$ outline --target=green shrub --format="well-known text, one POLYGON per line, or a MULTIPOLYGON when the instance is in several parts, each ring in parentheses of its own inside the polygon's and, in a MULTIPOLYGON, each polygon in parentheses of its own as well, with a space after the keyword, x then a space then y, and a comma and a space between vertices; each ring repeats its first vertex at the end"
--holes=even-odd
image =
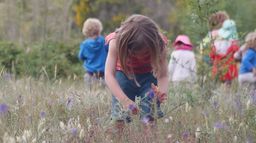
POLYGON ((78 47, 80 47, 76 44, 67 44, 55 42, 48 41, 48 42, 31 45, 29 49, 27 49, 15 46, 13 43, 0 42, 0 61, 1 69, 5 68, 5 71, 9 72, 18 76, 27 76, 38 77, 43 75, 50 79, 57 78, 63 78, 70 77, 75 75, 77 76, 82 75, 83 71, 82 65, 79 61, 77 57, 78 47))
POLYGON ((23 49, 17 47, 14 43, 8 42, 0 42, 0 64, 1 72, 3 69, 7 72, 15 74, 15 75, 20 73, 19 69, 20 65, 19 67, 18 65, 20 61, 19 56, 20 55, 25 52, 24 51, 23 49))

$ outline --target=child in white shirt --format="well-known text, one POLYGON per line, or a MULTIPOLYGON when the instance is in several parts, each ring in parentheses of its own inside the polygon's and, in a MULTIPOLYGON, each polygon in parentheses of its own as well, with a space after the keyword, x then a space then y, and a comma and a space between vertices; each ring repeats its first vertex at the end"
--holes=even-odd
POLYGON ((195 55, 193 51, 193 46, 188 36, 184 35, 179 35, 176 39, 173 45, 175 49, 172 53, 171 56, 168 67, 169 73, 169 80, 173 82, 187 82, 191 83, 195 82, 196 78, 196 64, 195 55))

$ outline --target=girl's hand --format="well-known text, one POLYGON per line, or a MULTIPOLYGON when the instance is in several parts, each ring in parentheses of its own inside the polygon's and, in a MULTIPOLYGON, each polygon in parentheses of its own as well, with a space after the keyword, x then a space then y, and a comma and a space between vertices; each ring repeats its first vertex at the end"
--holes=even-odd
POLYGON ((133 115, 137 115, 139 112, 139 111, 136 105, 135 104, 131 104, 128 106, 129 112, 130 110, 133 115))
POLYGON ((151 86, 151 87, 155 94, 157 98, 160 102, 161 103, 165 100, 167 100, 167 94, 163 92, 160 91, 159 88, 152 83, 151 86))
POLYGON ((138 108, 134 102, 129 99, 125 99, 127 100, 121 101, 121 103, 123 106, 125 110, 131 111, 131 113, 135 115, 138 114, 139 111, 138 108))

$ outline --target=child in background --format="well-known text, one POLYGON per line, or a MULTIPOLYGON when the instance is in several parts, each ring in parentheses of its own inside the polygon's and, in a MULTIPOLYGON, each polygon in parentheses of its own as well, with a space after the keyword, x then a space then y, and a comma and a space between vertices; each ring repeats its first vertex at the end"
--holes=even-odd
POLYGON ((209 52, 210 54, 212 44, 214 41, 218 36, 218 31, 222 26, 224 21, 228 19, 229 19, 229 15, 224 11, 219 11, 210 15, 208 20, 209 28, 210 30, 206 36, 200 44, 199 49, 200 47, 200 52, 203 57, 202 57, 204 62, 208 63, 209 65, 211 64, 210 61, 209 52))
MULTIPOLYGON (((166 44, 159 31, 158 27, 153 20, 148 17, 141 15, 132 15, 125 20, 117 31, 110 34, 113 36, 107 36, 109 40, 109 50, 106 63, 105 76, 105 81, 113 95, 112 100, 112 119, 119 122, 124 123, 126 119, 121 118, 123 114, 122 109, 126 110, 139 111, 141 120, 147 123, 154 121, 152 98, 148 93, 153 92, 160 106, 160 102, 166 99, 168 90, 168 78, 167 65, 166 44), (139 96, 141 100, 138 108, 135 103, 135 98, 139 96)), ((158 116, 161 115, 160 107, 158 107, 158 116)))
POLYGON ((176 39, 173 45, 175 49, 172 53, 171 56, 168 67, 169 71, 169 80, 175 83, 183 82, 187 82, 191 83, 195 82, 196 78, 196 63, 195 56, 193 50, 193 46, 188 36, 184 35, 179 35, 176 39))
POLYGON ((246 37, 247 38, 246 41, 244 49, 242 49, 242 52, 243 54, 239 72, 239 78, 238 76, 239 84, 241 85, 247 83, 250 85, 254 85, 254 89, 256 86, 255 87, 256 81, 256 32, 251 32, 253 33, 249 33, 246 37))
POLYGON ((237 65, 236 65, 234 57, 235 52, 237 52, 239 48, 238 41, 238 36, 235 22, 232 20, 226 20, 223 24, 222 28, 218 31, 218 36, 214 42, 211 50, 210 57, 213 63, 212 72, 213 77, 217 80, 219 80, 227 85, 230 85, 232 80, 236 78, 238 75, 237 65))
POLYGON ((78 56, 84 63, 83 66, 86 72, 84 76, 85 82, 91 85, 92 82, 96 79, 103 79, 104 77, 105 64, 107 53, 105 46, 105 40, 103 36, 101 36, 102 27, 102 23, 98 19, 94 18, 88 18, 84 23, 82 32, 86 38, 80 45, 80 50, 78 56))
POLYGON ((241 62, 242 58, 244 52, 246 47, 246 43, 250 40, 253 35, 254 37, 254 32, 251 32, 247 34, 245 38, 245 42, 240 48, 234 55, 234 57, 237 62, 241 62))

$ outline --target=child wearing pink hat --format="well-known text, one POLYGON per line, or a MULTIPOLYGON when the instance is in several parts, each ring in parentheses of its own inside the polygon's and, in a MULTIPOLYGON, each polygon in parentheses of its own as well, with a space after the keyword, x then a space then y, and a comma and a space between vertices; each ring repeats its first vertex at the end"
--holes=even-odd
POLYGON ((175 50, 172 52, 168 67, 169 73, 169 80, 176 83, 183 82, 188 82, 190 83, 195 82, 196 78, 196 64, 195 55, 193 51, 193 46, 188 36, 186 35, 178 35, 173 45, 175 50))

